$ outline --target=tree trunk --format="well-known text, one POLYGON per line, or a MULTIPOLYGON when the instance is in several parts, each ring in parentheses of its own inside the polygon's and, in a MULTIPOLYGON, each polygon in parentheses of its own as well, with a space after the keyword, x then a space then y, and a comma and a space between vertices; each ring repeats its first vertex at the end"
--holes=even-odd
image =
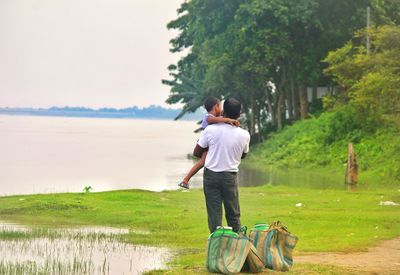
POLYGON ((317 99, 317 88, 318 88, 316 84, 314 84, 312 88, 312 97, 311 102, 315 102, 313 101, 317 99))
POLYGON ((288 86, 288 89, 286 91, 287 107, 288 115, 289 120, 292 121, 294 120, 293 107, 293 94, 292 87, 292 83, 291 81, 290 90, 288 86))
POLYGON ((258 107, 257 114, 257 120, 258 136, 258 141, 261 142, 263 141, 262 131, 261 118, 261 112, 258 107))
POLYGON ((293 81, 291 81, 291 90, 292 96, 293 110, 293 114, 294 120, 298 120, 300 119, 300 115, 299 104, 300 106, 299 99, 299 90, 297 86, 295 86, 293 81))
POLYGON ((248 107, 244 106, 244 110, 246 119, 247 130, 248 129, 251 135, 251 120, 250 115, 251 117, 250 111, 248 107))
POLYGON ((250 121, 250 126, 249 130, 251 135, 254 135, 256 131, 255 130, 255 100, 253 96, 251 99, 251 108, 249 113, 250 113, 249 117, 250 121))
POLYGON ((274 128, 276 125, 275 109, 273 105, 272 98, 272 97, 269 92, 269 94, 267 96, 267 108, 269 113, 271 117, 271 123, 274 128))
POLYGON ((284 116, 285 110, 284 106, 285 96, 285 92, 283 91, 281 91, 278 98, 276 111, 277 123, 277 128, 279 132, 283 127, 284 116))
POLYGON ((309 107, 307 93, 307 87, 303 84, 302 83, 299 87, 300 99, 300 114, 301 120, 305 120, 308 116, 308 109, 309 107))

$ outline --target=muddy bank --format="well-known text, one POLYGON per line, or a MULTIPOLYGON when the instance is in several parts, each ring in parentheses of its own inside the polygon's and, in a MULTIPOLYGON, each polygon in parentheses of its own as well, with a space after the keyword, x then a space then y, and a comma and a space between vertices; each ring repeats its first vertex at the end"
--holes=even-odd
POLYGON ((296 263, 326 264, 340 266, 348 268, 352 271, 373 274, 400 274, 400 237, 392 240, 384 241, 378 246, 370 248, 365 252, 347 253, 318 253, 298 256, 294 259, 296 263))

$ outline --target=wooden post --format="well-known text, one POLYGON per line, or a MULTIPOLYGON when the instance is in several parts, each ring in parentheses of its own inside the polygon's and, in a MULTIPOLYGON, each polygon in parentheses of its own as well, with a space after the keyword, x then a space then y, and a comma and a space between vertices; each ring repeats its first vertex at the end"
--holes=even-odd
POLYGON ((346 172, 345 179, 345 184, 355 185, 357 184, 358 176, 358 168, 355 151, 354 152, 353 144, 351 143, 349 143, 348 148, 348 155, 346 172))

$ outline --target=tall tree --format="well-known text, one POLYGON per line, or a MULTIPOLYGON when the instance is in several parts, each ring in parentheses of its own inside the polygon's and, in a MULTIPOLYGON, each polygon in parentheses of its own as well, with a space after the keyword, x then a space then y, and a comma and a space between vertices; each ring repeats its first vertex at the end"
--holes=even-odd
POLYGON ((366 127, 376 128, 376 123, 390 122, 396 125, 400 128, 400 58, 400 27, 396 26, 383 26, 370 31, 372 52, 368 56, 366 53, 366 48, 361 38, 364 34, 359 32, 355 35, 354 39, 341 48, 329 53, 328 57, 325 59, 329 66, 325 71, 332 76, 337 83, 343 88, 345 92, 339 95, 338 105, 349 104, 355 108, 359 120, 361 120, 366 127))
POLYGON ((353 32, 365 26, 367 5, 371 6, 373 22, 377 23, 398 22, 400 5, 400 1, 388 0, 390 10, 385 6, 382 0, 304 0, 300 1, 284 0, 192 0, 184 3, 178 11, 178 18, 168 24, 168 28, 179 30, 179 35, 171 41, 171 52, 186 52, 185 56, 177 63, 169 67, 171 79, 162 81, 171 87, 171 92, 167 102, 172 104, 180 102, 184 104, 184 109, 178 118, 187 112, 192 112, 202 105, 203 100, 210 95, 223 97, 234 96, 242 100, 245 117, 245 124, 252 134, 259 133, 264 129, 281 129, 288 120, 305 119, 309 113, 307 87, 325 86, 333 81, 322 73, 325 65, 321 61, 330 51, 339 47, 351 38, 353 32))

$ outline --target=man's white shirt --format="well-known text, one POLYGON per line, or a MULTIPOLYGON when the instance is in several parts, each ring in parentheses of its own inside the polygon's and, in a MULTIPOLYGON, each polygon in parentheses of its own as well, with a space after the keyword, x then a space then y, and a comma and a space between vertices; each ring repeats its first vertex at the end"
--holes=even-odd
POLYGON ((249 132, 239 127, 232 126, 225 123, 220 123, 207 126, 203 132, 198 142, 198 145, 203 148, 209 147, 205 162, 206 168, 215 172, 237 172, 241 159, 243 153, 248 153, 249 149, 250 136, 249 132))

